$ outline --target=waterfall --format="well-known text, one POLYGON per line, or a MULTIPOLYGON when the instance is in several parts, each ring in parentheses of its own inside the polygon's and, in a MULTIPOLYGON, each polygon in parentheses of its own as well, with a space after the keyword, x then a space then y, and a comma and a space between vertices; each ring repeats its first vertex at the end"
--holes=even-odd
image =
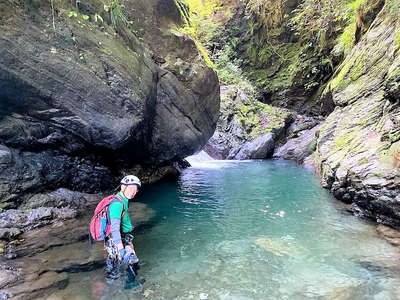
POLYGON ((203 150, 198 153, 188 157, 185 159, 192 165, 190 166, 195 166, 202 163, 214 161, 212 160, 215 160, 204 151, 203 150))

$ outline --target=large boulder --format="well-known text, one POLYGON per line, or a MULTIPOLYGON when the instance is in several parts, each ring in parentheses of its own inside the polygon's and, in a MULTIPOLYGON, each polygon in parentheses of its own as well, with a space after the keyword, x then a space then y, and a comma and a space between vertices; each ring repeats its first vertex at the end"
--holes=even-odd
POLYGON ((323 185, 331 190, 337 198, 353 203, 353 206, 363 214, 371 217, 382 223, 400 227, 400 171, 398 158, 400 149, 400 100, 397 87, 400 80, 400 50, 399 38, 400 26, 389 7, 385 6, 372 25, 344 61, 324 92, 330 95, 336 105, 335 110, 327 118, 320 129, 317 144, 316 160, 323 185))
POLYGON ((254 140, 247 142, 243 145, 237 148, 231 150, 228 156, 228 159, 242 160, 249 159, 263 159, 270 158, 273 153, 275 145, 274 137, 272 133, 268 133, 270 134, 263 135, 259 137, 254 140))
POLYGON ((37 1, 27 2, 24 7, 10 1, 0 3, 0 165, 0 207, 15 207, 35 192, 44 192, 62 187, 89 192, 96 192, 109 188, 122 171, 143 166, 167 166, 201 149, 214 132, 218 116, 219 104, 219 89, 217 75, 204 62, 192 39, 175 32, 180 25, 181 17, 174 1, 138 1, 134 4, 128 3, 124 11, 127 19, 138 20, 137 14, 141 16, 146 35, 141 34, 137 24, 112 27, 101 1, 91 0, 77 3, 59 0, 52 11, 50 3, 37 1), (102 15, 105 22, 95 21, 95 14, 102 15), (77 17, 69 15, 70 11, 76 11, 77 17), (143 9, 140 14, 134 5, 143 9))
MULTIPOLYGON (((204 149, 210 156, 216 159, 246 159, 251 157, 243 153, 250 153, 245 148, 239 156, 244 158, 235 157, 243 146, 247 143, 247 147, 253 148, 250 152, 258 151, 257 158, 266 158, 270 156, 270 150, 266 151, 264 141, 260 145, 258 138, 263 136, 262 141, 266 140, 266 136, 273 136, 273 140, 280 138, 285 132, 285 130, 293 120, 292 114, 289 110, 275 107, 259 102, 251 91, 247 91, 232 85, 221 86, 221 108, 216 130, 204 149), (254 148, 259 146, 263 148, 258 150, 254 148)), ((270 140, 266 143, 274 146, 274 141, 270 140)))
POLYGON ((310 120, 308 122, 306 121, 299 124, 293 124, 289 127, 288 132, 289 137, 286 142, 282 145, 276 148, 273 155, 274 158, 278 158, 296 161, 297 163, 302 164, 306 158, 313 154, 315 150, 316 146, 317 133, 320 126, 311 118, 305 118, 310 120))

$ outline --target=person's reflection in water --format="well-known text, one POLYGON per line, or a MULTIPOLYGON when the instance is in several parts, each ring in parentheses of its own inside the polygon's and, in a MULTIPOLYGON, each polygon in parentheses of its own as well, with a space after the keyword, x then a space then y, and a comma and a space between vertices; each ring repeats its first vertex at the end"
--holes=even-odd
POLYGON ((109 288, 107 284, 104 279, 104 277, 100 275, 96 275, 93 279, 92 281, 91 290, 91 295, 93 299, 106 299, 106 298, 108 295, 105 294, 109 291, 109 288))
POLYGON ((113 299, 119 294, 125 290, 129 290, 129 293, 141 293, 143 290, 143 280, 138 279, 134 277, 128 272, 121 272, 121 277, 120 275, 117 279, 113 279, 112 282, 106 281, 104 277, 100 274, 94 277, 92 281, 91 290, 91 295, 92 299, 105 300, 113 299))

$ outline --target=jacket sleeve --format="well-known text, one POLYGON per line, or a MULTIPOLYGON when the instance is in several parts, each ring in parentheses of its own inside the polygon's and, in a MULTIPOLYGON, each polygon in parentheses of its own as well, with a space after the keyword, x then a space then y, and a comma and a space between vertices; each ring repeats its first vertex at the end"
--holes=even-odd
POLYGON ((121 235, 120 232, 120 228, 121 220, 118 218, 112 218, 111 221, 111 237, 115 244, 119 244, 122 243, 121 235))
POLYGON ((119 244, 122 243, 121 234, 120 232, 121 228, 121 217, 123 209, 123 204, 119 202, 114 202, 110 204, 109 210, 111 226, 111 234, 110 232, 111 237, 115 244, 119 244))

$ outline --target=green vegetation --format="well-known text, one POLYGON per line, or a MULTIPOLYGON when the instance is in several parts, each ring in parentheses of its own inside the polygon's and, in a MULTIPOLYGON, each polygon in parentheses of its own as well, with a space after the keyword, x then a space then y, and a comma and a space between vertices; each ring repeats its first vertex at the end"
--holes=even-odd
POLYGON ((354 22, 352 22, 344 29, 338 40, 340 41, 343 47, 343 51, 346 56, 350 51, 350 50, 353 46, 355 41, 356 23, 354 22))
POLYGON ((209 67, 214 67, 213 63, 206 47, 207 43, 212 37, 218 25, 214 22, 210 21, 209 17, 215 14, 221 7, 221 0, 215 0, 203 1, 201 0, 175 0, 175 2, 184 22, 184 26, 175 29, 178 31, 189 36, 193 39, 198 50, 209 67))
MULTIPOLYGON (((80 14, 79 9, 78 0, 76 6, 71 5, 71 1, 61 0, 50 0, 51 8, 52 12, 53 24, 55 30, 55 7, 59 11, 58 14, 62 14, 64 13, 70 18, 78 18, 79 14, 84 21, 88 21, 91 20, 98 23, 103 23, 104 20, 100 13, 96 13, 93 15, 80 14)), ((106 0, 106 3, 101 7, 99 7, 99 11, 103 10, 109 14, 111 22, 115 30, 118 30, 119 26, 125 26, 131 23, 127 19, 123 11, 124 7, 119 0, 106 0)))
POLYGON ((349 132, 342 135, 335 141, 335 145, 338 149, 342 149, 346 147, 350 147, 352 143, 358 143, 357 129, 353 131, 349 132))
POLYGON ((176 0, 177 6, 182 16, 185 23, 183 27, 177 29, 178 31, 191 37, 195 42, 197 48, 208 66, 212 67, 217 73, 219 78, 222 83, 236 85, 248 94, 255 95, 255 90, 249 81, 245 77, 239 66, 241 61, 235 59, 235 49, 239 40, 231 39, 228 44, 224 45, 223 49, 212 53, 209 52, 210 42, 219 31, 222 24, 228 20, 232 13, 229 5, 220 0, 210 0, 206 1, 200 0, 176 0))
POLYGON ((115 29, 118 29, 118 26, 123 26, 128 24, 128 21, 123 11, 123 7, 125 7, 118 1, 120 0, 109 0, 108 4, 104 4, 104 9, 107 13, 108 11, 110 15, 111 22, 115 29))
POLYGON ((349 7, 346 5, 349 0, 323 0, 319 1, 309 0, 305 0, 295 11, 294 16, 291 20, 291 24, 296 31, 296 33, 303 43, 312 41, 318 46, 320 51, 328 50, 332 48, 335 42, 334 39, 341 30, 342 26, 346 23, 349 17, 349 7))
POLYGON ((386 8, 389 14, 393 17, 394 17, 398 18, 400 14, 400 2, 397 0, 386 0, 385 2, 386 8))
POLYGON ((340 71, 335 75, 333 80, 328 84, 326 91, 331 90, 337 88, 343 88, 347 86, 349 82, 357 79, 365 72, 364 57, 362 52, 356 56, 352 57, 344 62, 343 64, 339 69, 340 71))
POLYGON ((266 29, 270 29, 275 28, 281 24, 284 17, 284 13, 282 9, 285 0, 248 0, 246 7, 249 13, 255 15, 259 24, 266 29))
POLYGON ((346 18, 347 18, 347 25, 338 39, 341 43, 343 46, 344 54, 347 55, 350 51, 353 46, 354 46, 356 35, 356 27, 357 29, 356 20, 356 15, 362 6, 366 4, 368 0, 357 0, 350 2, 348 5, 348 10, 346 18))
POLYGON ((206 1, 198 0, 182 0, 180 1, 176 0, 177 6, 185 22, 185 26, 179 30, 187 34, 196 40, 199 40, 203 45, 207 46, 208 41, 210 41, 214 34, 218 26, 218 24, 215 20, 209 19, 214 15, 221 10, 221 6, 222 2, 219 0, 210 0, 206 1))
POLYGON ((273 107, 267 104, 262 103, 258 101, 254 101, 249 105, 243 105, 245 104, 238 105, 236 115, 237 113, 238 118, 246 132, 251 138, 255 138, 261 135, 269 133, 275 128, 282 128, 285 123, 285 119, 289 113, 284 109, 273 107))
POLYGON ((400 29, 397 29, 395 33, 395 37, 394 44, 397 48, 400 48, 400 29))
POLYGON ((234 59, 234 46, 231 44, 227 44, 222 50, 217 52, 214 56, 215 60, 215 64, 214 65, 220 81, 224 84, 229 84, 234 85, 238 87, 248 94, 254 96, 256 95, 256 91, 250 81, 246 78, 241 69, 238 65, 240 64, 240 61, 234 59))
POLYGON ((321 51, 328 50, 332 48, 337 42, 341 43, 345 56, 354 44, 355 40, 356 26, 356 15, 358 11, 369 0, 325 0, 319 1, 309 0, 305 0, 296 11, 294 16, 291 22, 301 40, 304 41, 315 41, 321 51), (336 42, 334 38, 339 35, 336 42))

